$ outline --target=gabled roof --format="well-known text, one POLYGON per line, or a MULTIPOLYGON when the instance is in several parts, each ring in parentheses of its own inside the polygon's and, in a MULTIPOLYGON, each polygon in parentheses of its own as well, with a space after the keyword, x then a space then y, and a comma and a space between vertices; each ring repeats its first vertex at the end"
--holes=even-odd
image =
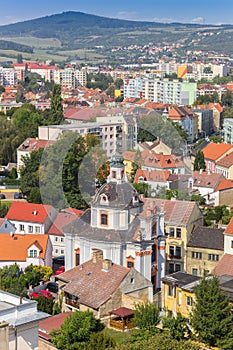
POLYGON ((221 191, 233 188, 233 180, 231 180, 223 178, 220 182, 215 190, 215 192, 220 191, 221 191))
POLYGON ((221 276, 226 274, 231 275, 233 275, 233 255, 229 254, 224 254, 224 255, 221 259, 217 264, 212 272, 214 275, 221 276))
POLYGON ((161 153, 154 153, 151 151, 146 150, 142 152, 143 166, 147 166, 147 167, 163 169, 183 167, 185 166, 181 158, 182 157, 171 155, 165 155, 161 153), (147 155, 146 157, 146 153, 147 151, 147 155))
POLYGON ((47 340, 51 340, 50 332, 54 329, 60 329, 62 325, 67 317, 72 315, 74 313, 71 311, 69 312, 65 312, 57 314, 58 315, 51 316, 39 322, 38 333, 39 336, 47 340))
POLYGON ((222 229, 213 228, 200 226, 196 226, 198 227, 195 227, 191 234, 189 241, 187 245, 189 247, 193 247, 204 248, 209 249, 224 250, 224 236, 223 234, 224 230, 222 229))
POLYGON ((139 182, 139 178, 142 177, 143 177, 144 181, 156 182, 160 182, 163 183, 167 182, 170 175, 170 171, 166 170, 156 170, 154 169, 150 170, 144 169, 146 170, 138 169, 135 176, 135 181, 133 182, 137 183, 139 182))
POLYGON ((184 225, 188 224, 191 215, 194 209, 197 205, 194 201, 169 200, 154 198, 144 198, 143 201, 146 202, 150 202, 152 206, 157 207, 161 210, 165 212, 165 223, 167 224, 171 224, 184 225))
POLYGON ((32 245, 36 245, 40 251, 39 257, 43 259, 45 258, 46 251, 49 238, 48 235, 34 234, 24 234, 26 235, 15 234, 12 236, 9 234, 2 234, 0 237, 0 261, 16 261, 14 262, 21 261, 26 261, 28 254, 28 250, 32 245))
POLYGON ((232 217, 228 225, 225 230, 224 234, 229 234, 233 235, 233 219, 232 217))
POLYGON ((228 152, 230 152, 229 153, 233 151, 233 146, 225 143, 218 143, 211 142, 205 148, 204 147, 202 151, 204 155, 204 158, 207 159, 215 161, 219 158, 223 156, 228 152))
POLYGON ((16 221, 31 222, 40 223, 44 223, 52 208, 52 206, 50 205, 36 204, 24 202, 20 202, 14 201, 16 202, 12 202, 11 206, 8 212, 5 217, 10 220, 16 221))
POLYGON ((126 276, 130 271, 130 269, 113 263, 109 270, 103 270, 103 260, 98 260, 95 264, 92 259, 68 271, 61 274, 57 277, 58 279, 68 283, 63 289, 63 291, 75 296, 78 297, 78 302, 94 309, 97 309, 108 300, 111 296, 120 286, 122 282, 126 276))
POLYGON ((216 162, 216 165, 227 168, 230 168, 233 164, 233 152, 229 154, 228 154, 224 157, 220 159, 220 160, 216 162))
POLYGON ((170 283, 173 284, 177 285, 179 287, 183 287, 183 286, 197 281, 200 280, 200 277, 186 273, 187 272, 177 272, 167 275, 161 279, 164 282, 170 284, 170 283))
POLYGON ((215 189, 218 185, 220 181, 223 177, 223 175, 219 173, 212 173, 204 172, 200 173, 199 171, 194 171, 192 177, 194 181, 193 186, 196 187, 203 187, 215 189))
POLYGON ((49 235, 59 235, 64 236, 63 227, 71 222, 76 219, 80 216, 73 213, 68 213, 60 212, 56 217, 53 223, 48 232, 49 235))

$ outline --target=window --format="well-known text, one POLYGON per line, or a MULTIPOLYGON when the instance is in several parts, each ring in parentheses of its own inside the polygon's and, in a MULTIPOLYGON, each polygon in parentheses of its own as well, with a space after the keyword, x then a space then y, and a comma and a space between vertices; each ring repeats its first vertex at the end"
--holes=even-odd
POLYGON ((61 254, 64 254, 64 250, 62 248, 61 250, 61 254))
POLYGON ((181 228, 176 228, 176 236, 177 238, 181 238, 181 228))
POLYGON ((179 264, 175 264, 175 272, 177 272, 181 271, 181 265, 179 264))
POLYGON ((170 257, 169 255, 170 258, 174 257, 175 249, 175 247, 174 246, 170 246, 169 249, 169 253, 170 257))
POLYGON ((208 254, 208 260, 211 261, 219 261, 219 255, 213 254, 208 254))
POLYGON ((192 258, 195 259, 202 259, 202 254, 203 253, 199 252, 192 251, 192 258))
POLYGON ((64 242, 64 237, 61 237, 61 242, 64 242))
POLYGON ((108 218, 107 214, 101 214, 101 225, 108 225, 108 218))
POLYGON ((170 237, 174 237, 174 233, 175 231, 173 227, 170 227, 169 230, 169 235, 170 237))
POLYGON ((21 224, 19 226, 20 231, 24 231, 24 226, 25 225, 21 224))
POLYGON ((169 258, 174 259, 172 258, 179 259, 180 259, 182 254, 181 253, 181 247, 179 246, 170 246, 169 249, 169 258))
POLYGON ((168 285, 168 296, 173 296, 173 286, 172 285, 168 285))
POLYGON ((116 171, 112 171, 112 178, 114 178, 115 180, 116 176, 116 171))
POLYGON ((198 269, 194 268, 192 270, 192 275, 198 276, 198 269))
POLYGON ((33 226, 28 225, 30 226, 28 226, 28 231, 29 233, 33 233, 33 226))
POLYGON ((41 233, 40 226, 36 226, 35 229, 36 234, 37 233, 41 233))
POLYGON ((55 253, 58 254, 59 250, 57 249, 55 249, 55 253))
POLYGON ((134 262, 130 261, 127 261, 127 268, 133 268, 134 266, 134 262))
POLYGON ((177 246, 175 252, 175 258, 181 258, 181 247, 177 246))
POLYGON ((188 296, 186 298, 186 305, 188 306, 192 306, 192 297, 188 296))
POLYGON ((29 257, 37 257, 37 250, 30 250, 29 253, 29 257))
POLYGON ((233 241, 231 241, 231 248, 233 248, 233 241))
POLYGON ((55 242, 58 242, 58 237, 56 235, 55 240, 55 242))

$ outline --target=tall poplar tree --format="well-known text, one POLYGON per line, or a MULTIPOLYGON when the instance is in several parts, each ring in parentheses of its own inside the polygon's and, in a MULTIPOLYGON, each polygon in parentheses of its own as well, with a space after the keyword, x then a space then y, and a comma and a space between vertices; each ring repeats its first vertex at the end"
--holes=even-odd
POLYGON ((63 110, 61 94, 61 89, 60 85, 54 84, 52 91, 51 104, 51 111, 50 122, 53 124, 60 124, 64 122, 63 110))
POLYGON ((196 299, 191 316, 191 324, 199 340, 211 346, 218 346, 222 349, 228 350, 233 349, 233 325, 232 323, 233 317, 231 313, 231 307, 229 303, 229 297, 221 291, 218 278, 215 276, 202 279, 195 289, 195 293, 196 299))
POLYGON ((204 172, 206 169, 205 161, 204 159, 204 155, 202 151, 198 151, 195 158, 194 165, 194 171, 198 171, 202 169, 204 172))

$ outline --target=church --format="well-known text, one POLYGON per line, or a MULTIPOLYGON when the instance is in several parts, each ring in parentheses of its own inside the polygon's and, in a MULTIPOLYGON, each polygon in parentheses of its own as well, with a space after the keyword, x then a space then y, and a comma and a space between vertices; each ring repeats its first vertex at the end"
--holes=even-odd
POLYGON ((96 193, 91 203, 91 207, 85 211, 81 217, 64 227, 65 239, 65 267, 66 271, 91 259, 94 253, 98 252, 102 255, 103 259, 108 259, 119 265, 135 269, 152 282, 154 291, 155 292, 161 288, 161 279, 165 274, 165 245, 164 222, 164 212, 155 206, 151 207, 149 202, 141 200, 139 195, 135 189, 127 180, 125 172, 124 159, 121 155, 117 154, 111 157, 110 168, 110 174, 107 181, 96 193))

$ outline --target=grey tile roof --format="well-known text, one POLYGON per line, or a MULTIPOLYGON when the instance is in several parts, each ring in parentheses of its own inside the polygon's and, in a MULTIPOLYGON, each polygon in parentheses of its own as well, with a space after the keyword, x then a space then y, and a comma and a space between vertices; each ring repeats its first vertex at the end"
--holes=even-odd
POLYGON ((139 206, 141 206, 144 204, 141 202, 133 204, 132 200, 135 195, 138 195, 137 192, 132 185, 127 182, 122 183, 118 184, 114 182, 110 182, 108 183, 103 185, 95 196, 92 202, 92 207, 97 207, 95 206, 107 208, 105 207, 118 208, 123 208, 121 209, 139 206), (108 204, 101 204, 101 194, 105 194, 108 198, 108 204))
POLYGON ((108 242, 116 242, 120 243, 127 242, 131 242, 135 234, 139 228, 140 222, 138 217, 136 216, 130 225, 129 230, 122 230, 104 229, 93 227, 92 228, 90 224, 91 220, 91 209, 87 209, 83 215, 78 219, 73 221, 69 224, 63 227, 64 233, 72 233, 80 237, 92 240, 108 242))
POLYGON ((195 227, 191 234, 190 238, 187 245, 189 247, 194 247, 210 249, 224 250, 224 234, 223 236, 224 229, 211 228, 209 227, 208 227, 199 226, 195 227))
POLYGON ((176 272, 168 275, 167 275, 161 279, 163 282, 167 283, 171 283, 176 285, 180 287, 183 287, 184 285, 198 281, 201 278, 184 272, 176 272))

